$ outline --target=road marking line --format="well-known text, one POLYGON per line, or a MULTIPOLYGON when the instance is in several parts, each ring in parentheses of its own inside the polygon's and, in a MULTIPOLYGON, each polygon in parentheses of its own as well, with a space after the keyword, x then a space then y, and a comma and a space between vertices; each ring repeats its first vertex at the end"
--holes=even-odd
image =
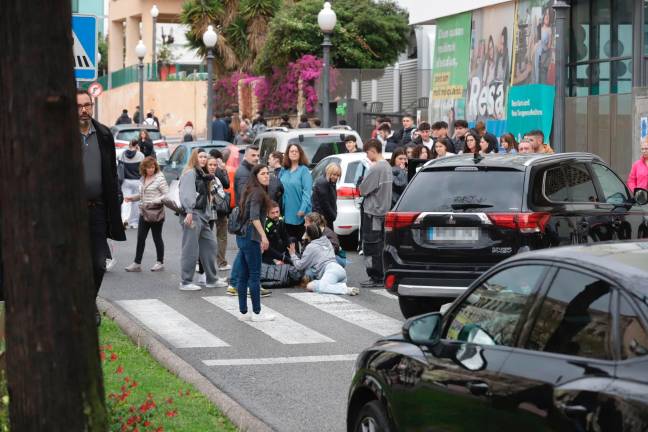
POLYGON ((400 332, 402 328, 402 322, 349 301, 340 296, 331 294, 305 293, 286 294, 336 317, 365 329, 383 336, 391 335, 400 332))
MULTIPOLYGON (((243 321, 243 323, 251 326, 283 344, 306 344, 335 342, 334 340, 291 319, 283 315, 264 305, 262 308, 264 313, 269 313, 275 315, 275 319, 272 321, 259 322, 243 321)), ((238 298, 229 296, 211 296, 202 298, 238 318, 241 315, 239 311, 238 298)), ((249 310, 249 315, 253 312, 249 310)))
POLYGON ((117 301, 117 303, 151 330, 166 340, 177 348, 218 347, 225 347, 229 345, 158 299, 143 299, 141 300, 129 300, 117 301))
POLYGON ((371 289, 370 291, 375 294, 383 296, 393 300, 397 300, 399 298, 398 297, 388 292, 387 290, 383 289, 371 289))
POLYGON ((201 361, 207 366, 235 366, 258 365, 286 364, 305 363, 331 362, 346 361, 355 361, 358 355, 359 354, 350 354, 346 355, 333 355, 311 356, 285 357, 263 358, 233 359, 203 360, 201 361))

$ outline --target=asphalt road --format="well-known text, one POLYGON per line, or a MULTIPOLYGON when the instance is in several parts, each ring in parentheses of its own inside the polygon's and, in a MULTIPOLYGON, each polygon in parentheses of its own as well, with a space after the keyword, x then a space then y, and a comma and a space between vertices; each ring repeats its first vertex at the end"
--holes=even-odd
MULTIPOLYGON (((399 331, 403 321, 396 299, 381 290, 361 289, 360 295, 353 297, 308 293, 299 288, 273 290, 272 296, 262 299, 262 307, 270 308, 278 315, 275 321, 260 323, 241 322, 237 318, 237 298, 226 295, 225 288, 187 292, 178 291, 181 229, 177 217, 168 213, 163 232, 165 244, 165 272, 153 273, 148 270, 155 261, 155 250, 150 234, 147 243, 141 273, 127 273, 122 269, 133 261, 136 241, 136 230, 127 230, 128 242, 113 243, 117 264, 105 277, 100 295, 116 303, 170 349, 190 364, 222 390, 274 429, 281 431, 345 431, 346 401, 356 355, 381 336, 399 331)), ((347 268, 351 285, 355 286, 366 277, 361 257, 352 251, 348 256, 352 262, 347 268)), ((228 259, 231 264, 236 252, 235 240, 231 237, 228 246, 228 259)))

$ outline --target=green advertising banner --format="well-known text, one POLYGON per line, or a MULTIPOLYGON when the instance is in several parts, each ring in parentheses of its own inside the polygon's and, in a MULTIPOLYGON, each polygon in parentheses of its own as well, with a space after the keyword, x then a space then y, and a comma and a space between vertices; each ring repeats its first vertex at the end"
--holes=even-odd
POLYGON ((536 129, 542 130, 546 137, 550 136, 552 127, 555 87, 551 85, 541 84, 529 84, 531 85, 514 86, 509 89, 507 117, 507 129, 515 136, 518 141, 522 138, 525 133, 531 130, 536 129))
POLYGON ((468 60, 470 55, 471 13, 469 12, 439 19, 437 22, 432 83, 432 99, 442 100, 463 98, 468 80, 468 60))

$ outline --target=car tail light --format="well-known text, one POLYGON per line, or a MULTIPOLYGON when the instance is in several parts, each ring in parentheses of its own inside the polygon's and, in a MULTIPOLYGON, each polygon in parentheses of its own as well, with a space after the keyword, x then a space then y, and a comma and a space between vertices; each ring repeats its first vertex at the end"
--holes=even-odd
POLYGON ((388 275, 387 276, 385 279, 384 285, 386 289, 392 289, 396 282, 396 276, 392 274, 388 275))
POLYGON ((528 212, 526 213, 489 213, 488 215, 492 222, 497 226, 510 229, 517 229, 523 233, 533 233, 540 232, 544 233, 546 225, 550 217, 550 214, 545 212, 528 212))
POLYGON ((128 147, 128 143, 124 142, 115 141, 115 147, 118 148, 124 148, 128 147))
POLYGON ((416 220, 420 213, 418 212, 388 212, 385 219, 385 231, 390 232, 397 229, 408 227, 416 220))
POLYGON ((360 195, 358 188, 354 187, 344 186, 339 188, 336 190, 337 198, 342 200, 347 199, 354 199, 359 197, 360 195))
POLYGON ((168 148, 168 146, 166 142, 164 141, 159 141, 155 143, 154 142, 154 147, 159 148, 168 148))

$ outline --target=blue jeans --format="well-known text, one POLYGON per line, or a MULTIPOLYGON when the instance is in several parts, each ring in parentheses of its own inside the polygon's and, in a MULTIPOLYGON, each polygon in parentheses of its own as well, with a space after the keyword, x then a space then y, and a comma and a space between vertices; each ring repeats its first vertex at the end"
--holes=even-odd
POLYGON ((347 279, 346 271, 336 262, 330 262, 326 267, 321 279, 314 281, 314 291, 319 293, 342 294, 347 294, 348 288, 346 283, 347 279))
POLYGON ((260 275, 262 259, 260 243, 251 239, 252 233, 252 229, 248 229, 245 236, 237 236, 236 239, 239 250, 235 261, 233 270, 237 270, 236 274, 239 278, 236 282, 236 287, 238 292, 239 306, 240 313, 247 314, 247 289, 250 288, 253 312, 259 314, 261 310, 260 295, 260 275))

